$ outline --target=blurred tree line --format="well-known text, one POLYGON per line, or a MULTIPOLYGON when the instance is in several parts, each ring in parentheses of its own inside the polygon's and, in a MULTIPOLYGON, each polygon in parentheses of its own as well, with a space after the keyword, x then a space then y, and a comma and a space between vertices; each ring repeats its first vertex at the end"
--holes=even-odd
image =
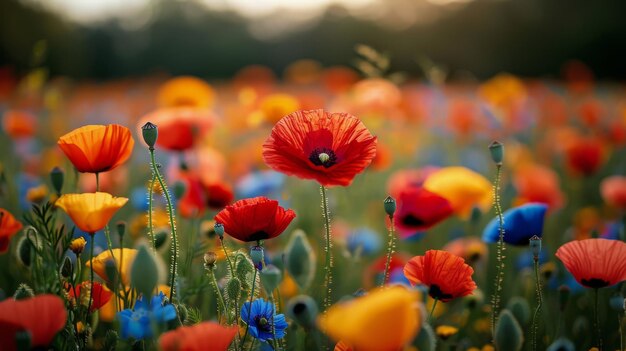
POLYGON ((355 56, 354 44, 362 43, 392 55, 392 69, 406 71, 414 75, 421 74, 416 59, 421 56, 446 65, 454 72, 469 72, 477 78, 485 78, 504 71, 525 76, 558 76, 563 63, 570 59, 577 59, 587 64, 599 78, 617 80, 626 79, 626 2, 622 1, 477 0, 459 9, 449 11, 435 22, 416 24, 400 30, 395 30, 364 19, 352 17, 339 6, 330 7, 318 22, 270 40, 260 40, 250 33, 246 19, 233 12, 210 11, 195 2, 159 1, 152 20, 134 30, 128 30, 116 19, 87 26, 70 22, 42 9, 30 7, 16 0, 0 0, 0 66, 11 65, 19 73, 29 69, 33 45, 42 38, 48 45, 47 66, 53 75, 65 75, 77 78, 103 79, 163 71, 173 74, 191 74, 213 78, 228 77, 245 65, 256 63, 266 65, 279 72, 296 59, 313 58, 326 65, 341 64, 350 65, 355 56))

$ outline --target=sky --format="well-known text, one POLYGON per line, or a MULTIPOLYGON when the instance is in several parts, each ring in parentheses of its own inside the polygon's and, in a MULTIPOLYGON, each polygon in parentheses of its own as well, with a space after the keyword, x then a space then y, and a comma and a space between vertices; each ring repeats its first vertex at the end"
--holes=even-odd
MULTIPOLYGON (((340 5, 349 10, 359 13, 376 11, 387 0, 167 0, 171 1, 197 1, 212 9, 219 10, 232 10, 244 16, 252 19, 262 17, 280 11, 285 11, 289 13, 299 13, 311 16, 321 13, 330 5, 340 5)), ((61 14, 72 20, 85 24, 107 19, 113 17, 124 17, 145 9, 149 4, 151 0, 23 0, 24 2, 37 4, 61 14)), ((472 0, 421 0, 436 5, 446 5, 452 3, 464 3, 472 0)), ((408 0, 407 2, 417 2, 414 0, 408 0)))

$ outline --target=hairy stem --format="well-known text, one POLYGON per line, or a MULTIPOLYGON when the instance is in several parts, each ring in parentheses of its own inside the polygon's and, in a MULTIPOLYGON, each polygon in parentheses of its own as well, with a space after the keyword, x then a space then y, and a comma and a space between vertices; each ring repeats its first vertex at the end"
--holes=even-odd
POLYGON ((156 180, 156 176, 154 172, 153 172, 148 191, 148 232, 151 242, 153 253, 156 252, 156 240, 154 235, 153 224, 153 195, 154 187, 156 180))
POLYGON ((532 331, 531 329, 532 337, 532 345, 533 351, 537 351, 537 339, 538 329, 537 318, 541 310, 542 306, 542 291, 541 282, 539 274, 539 266, 538 257, 534 261, 534 268, 536 283, 537 306, 533 316, 532 323, 532 331))
MULTIPOLYGON (((252 303, 254 298, 254 294, 256 282, 256 278, 258 269, 255 266, 254 270, 252 282, 251 291, 249 302, 248 311, 248 318, 250 318, 252 303)), ((246 339, 248 335, 249 327, 249 321, 246 321, 246 327, 244 335, 241 344, 242 348, 244 346, 246 339)))
POLYGON ((395 236, 394 217, 390 215, 389 217, 390 223, 388 234, 388 240, 387 255, 384 272, 383 278, 380 286, 383 287, 387 282, 389 278, 389 269, 391 261, 391 258, 394 252, 395 248, 395 236))
POLYGON ((325 277, 324 282, 325 292, 323 304, 325 312, 330 307, 331 302, 332 282, 333 284, 332 275, 333 260, 332 253, 332 237, 330 221, 330 214, 325 186, 320 186, 320 189, 324 222, 325 232, 325 277))
POLYGON ((492 343, 495 339, 495 331, 496 319, 499 311, 500 303, 500 294, 502 289, 502 285, 504 277, 504 252, 506 249, 504 241, 504 237, 505 233, 504 228, 504 220, 500 200, 501 165, 499 163, 497 166, 496 176, 494 186, 494 203, 499 225, 499 236, 497 244, 497 251, 496 255, 497 263, 496 265, 497 269, 495 284, 495 289, 492 296, 491 324, 492 336, 492 343))

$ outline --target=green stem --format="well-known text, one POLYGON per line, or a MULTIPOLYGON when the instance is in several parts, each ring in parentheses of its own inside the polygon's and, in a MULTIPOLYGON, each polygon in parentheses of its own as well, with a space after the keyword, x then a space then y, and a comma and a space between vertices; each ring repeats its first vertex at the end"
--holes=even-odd
POLYGON ((150 147, 149 152, 150 150, 151 163, 154 173, 160 185, 166 200, 171 230, 172 240, 172 258, 170 274, 171 274, 170 283, 170 293, 169 300, 172 301, 175 293, 175 282, 177 267, 178 245, 174 215, 174 210, 169 192, 155 161, 154 148, 150 147))
POLYGON ((603 349, 602 342, 602 338, 600 326, 599 311, 599 299, 598 294, 599 296, 598 288, 594 288, 594 298, 595 322, 595 326, 597 337, 597 345, 599 350, 602 351, 603 349))
POLYGON ((620 351, 625 351, 626 349, 624 349, 624 337, 622 323, 622 317, 621 313, 618 313, 618 322, 620 338, 620 351))
POLYGON ((506 250, 504 240, 504 220, 500 200, 500 196, 501 164, 498 164, 496 174, 494 189, 494 203, 499 225, 499 238, 497 244, 497 251, 496 255, 497 263, 496 265, 497 269, 495 285, 495 290, 492 297, 491 325, 492 333, 492 343, 495 339, 495 332, 496 316, 498 315, 500 303, 500 293, 502 289, 502 284, 504 276, 504 271, 503 252, 506 250))
MULTIPOLYGON (((224 252, 224 254, 228 263, 229 268, 230 272, 230 277, 234 277, 235 273, 234 266, 227 251, 223 237, 221 237, 220 240, 220 244, 224 252)), ((239 321, 239 315, 238 298, 237 296, 234 300, 235 310, 235 320, 238 325, 239 321)), ((239 334, 237 334, 235 338, 239 339, 239 334)))
POLYGON ((209 269, 209 275, 211 279, 210 282, 213 287, 218 298, 218 306, 219 304, 218 313, 218 320, 220 320, 220 307, 222 310, 224 315, 226 315, 228 323, 229 323, 230 325, 231 321, 227 312, 227 311, 224 299, 218 286, 216 278, 213 269, 209 269))
POLYGON ((273 312, 271 325, 272 327, 272 336, 274 347, 274 349, 280 351, 280 347, 279 342, 276 338, 275 320, 276 312, 277 307, 274 299, 273 290, 269 295, 270 302, 272 303, 273 307, 273 312))
POLYGON ((389 217, 390 223, 388 234, 388 241, 387 256, 386 260, 384 273, 382 281, 380 287, 383 287, 389 279, 389 269, 392 255, 394 251, 395 247, 395 236, 394 217, 390 215, 389 217))
POLYGON ((436 306, 438 301, 438 298, 435 298, 433 304, 433 305, 429 314, 428 321, 430 323, 436 306))
POLYGON ((539 274, 539 266, 538 257, 534 261, 534 269, 536 282, 537 306, 533 316, 532 323, 532 343, 533 351, 537 351, 537 337, 538 331, 537 318, 541 310, 542 306, 542 293, 541 282, 539 274))
POLYGON ((156 180, 156 177, 153 171, 148 192, 148 206, 149 204, 148 213, 148 233, 151 241, 153 252, 156 252, 156 240, 154 235, 153 224, 153 191, 156 180))
MULTIPOLYGON (((255 289, 257 272, 257 268, 255 267, 252 281, 251 292, 249 301, 248 312, 248 318, 250 318, 251 310, 252 303, 254 298, 254 293, 255 289)), ((246 327, 243 339, 242 338, 241 346, 243 347, 245 344, 249 329, 249 321, 246 321, 246 327)))
POLYGON ((94 249, 95 233, 90 233, 90 287, 90 293, 87 314, 88 316, 90 313, 91 307, 93 299, 93 294, 94 276, 93 259, 94 253, 94 249))
POLYGON ((320 189, 322 204, 325 232, 325 278, 324 280, 325 294, 323 303, 325 312, 331 305, 332 278, 332 269, 333 265, 332 250, 331 231, 330 222, 330 215, 327 196, 325 187, 321 184, 320 189))

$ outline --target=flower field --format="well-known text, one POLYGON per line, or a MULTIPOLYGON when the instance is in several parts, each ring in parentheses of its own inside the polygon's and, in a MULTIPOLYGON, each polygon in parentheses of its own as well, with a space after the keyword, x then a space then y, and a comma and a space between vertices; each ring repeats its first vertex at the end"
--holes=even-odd
POLYGON ((295 61, 281 78, 262 65, 247 66, 228 79, 211 81, 191 76, 154 75, 94 82, 51 76, 40 66, 21 76, 0 68, 0 350, 351 350, 355 351, 440 350, 626 350, 626 90, 623 85, 595 82, 585 67, 573 62, 562 80, 526 79, 503 73, 483 81, 445 83, 436 65, 420 81, 387 74, 375 50, 360 46, 360 70, 342 66, 325 67, 312 60, 295 61))

